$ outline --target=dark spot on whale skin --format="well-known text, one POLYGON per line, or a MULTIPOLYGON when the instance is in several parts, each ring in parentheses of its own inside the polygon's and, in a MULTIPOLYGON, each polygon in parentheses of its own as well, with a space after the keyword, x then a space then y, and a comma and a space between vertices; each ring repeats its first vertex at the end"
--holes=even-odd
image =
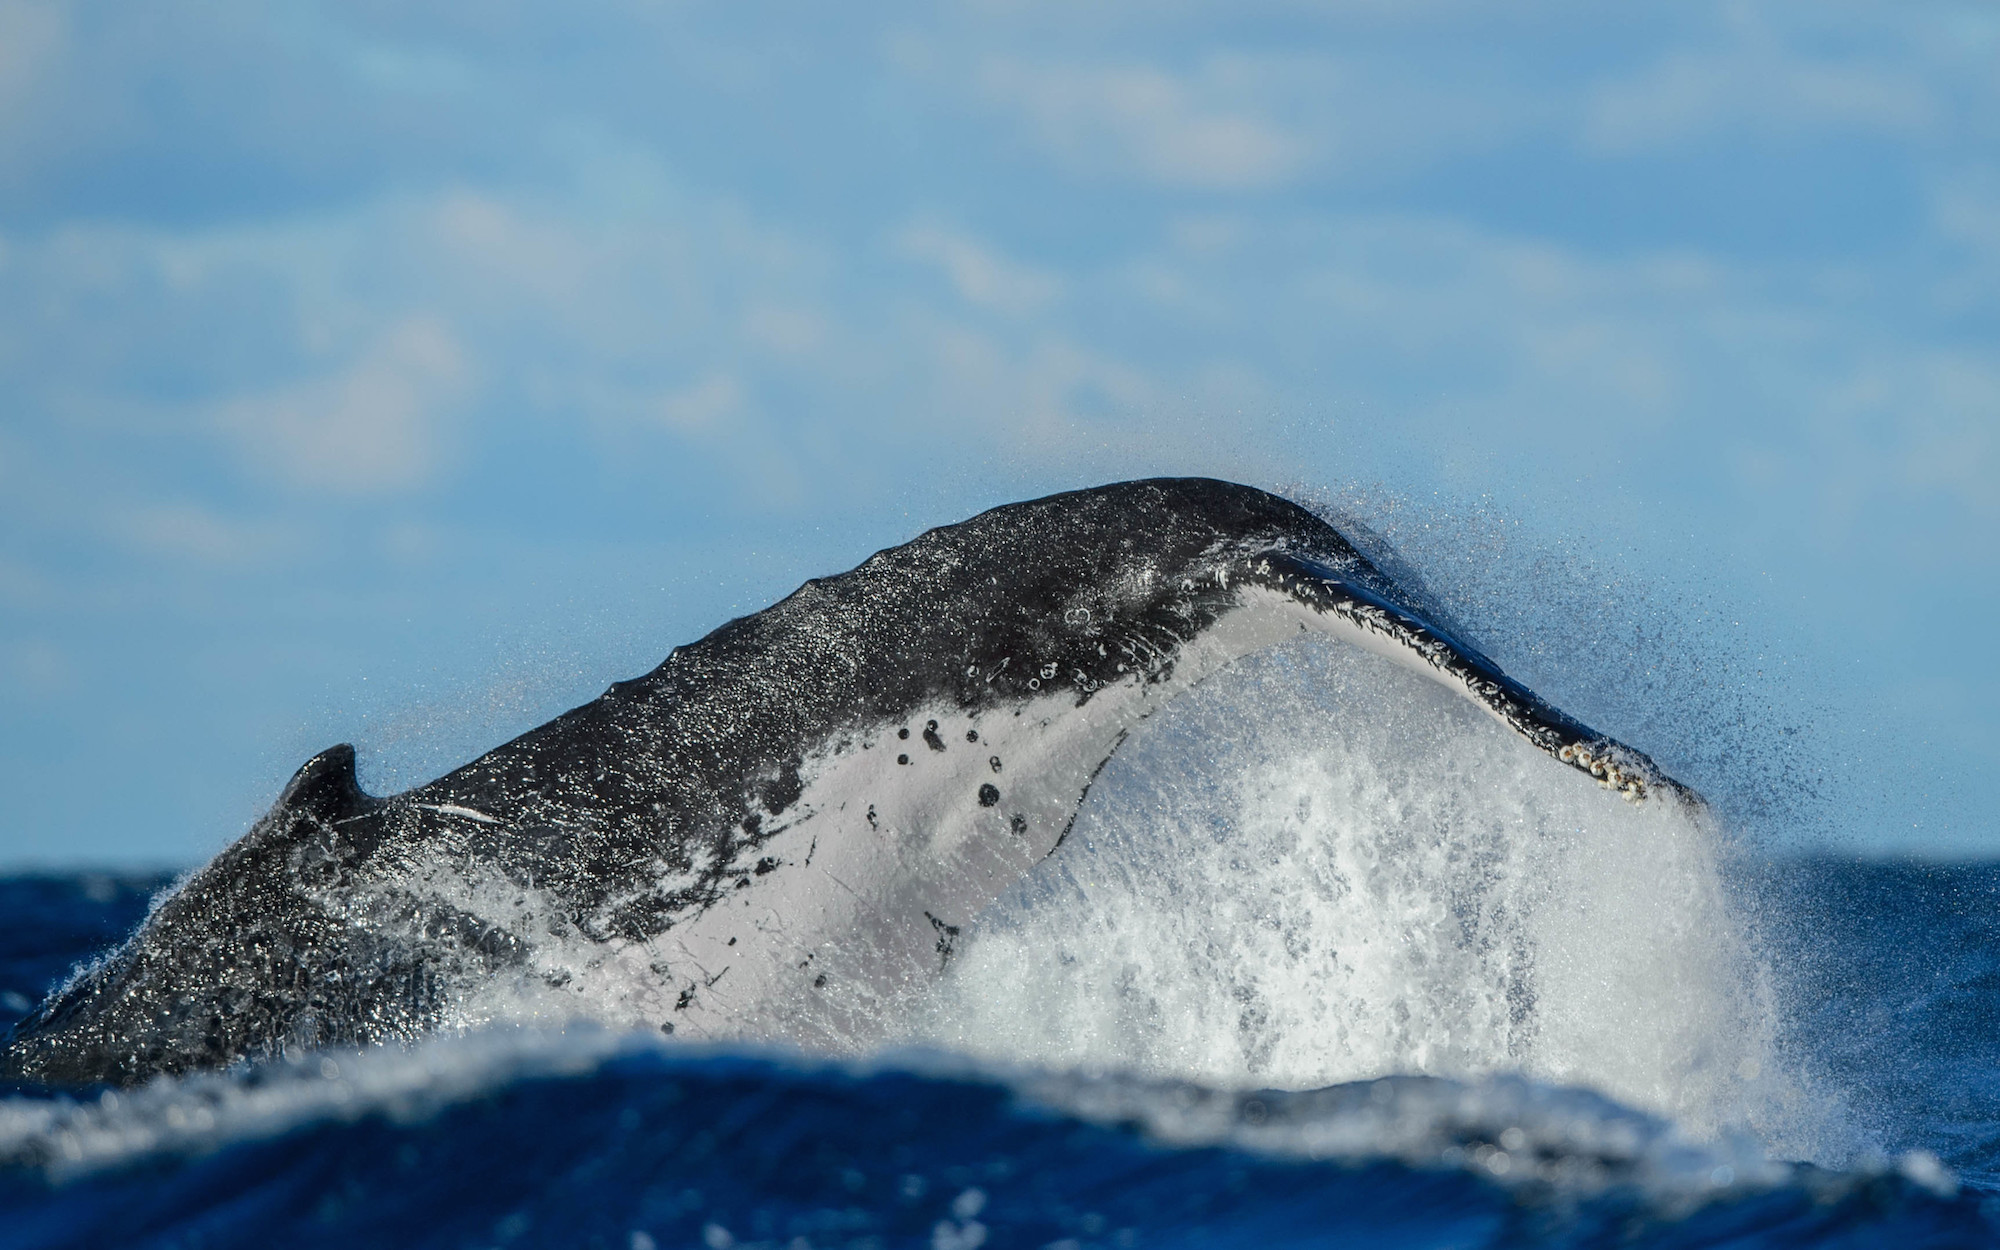
POLYGON ((967 729, 965 738, 968 743, 976 743, 978 740, 978 733, 976 729, 967 729))
POLYGON ((1000 793, 997 787, 990 783, 986 783, 981 786, 978 792, 978 801, 982 807, 992 807, 997 805, 1000 799, 1000 793))
POLYGON ((675 1030, 675 1026, 673 1022, 665 1022, 660 1026, 663 1034, 672 1035, 675 1030))
POLYGON ((1010 829, 1018 837, 1026 834, 1028 827, 1028 823, 1024 815, 1017 813, 1010 818, 1010 829))
POLYGON ((764 857, 759 860, 753 870, 754 875, 764 875, 774 870, 779 866, 779 861, 772 857, 764 857))
POLYGON ((824 974, 818 974, 812 983, 814 988, 823 988, 826 984, 826 978, 824 974))
POLYGON ((686 1009, 692 1003, 694 996, 694 990, 691 985, 680 992, 674 1010, 679 1011, 686 1009))
POLYGON ((898 739, 907 740, 910 736, 910 729, 906 726, 899 729, 898 734, 898 739))
POLYGON ((871 829, 879 829, 879 825, 877 813, 875 807, 871 804, 868 808, 866 816, 871 829))
POLYGON ((731 937, 726 945, 733 946, 736 944, 737 940, 735 937, 731 937))
POLYGON ((947 749, 938 732, 938 723, 933 720, 928 723, 922 735, 927 746, 934 751, 941 752, 947 749))
POLYGON ((947 967, 952 956, 955 940, 961 931, 959 926, 948 924, 926 910, 924 914, 931 924, 937 935, 936 948, 941 957, 941 970, 947 967))
POLYGON ((996 755, 989 758, 989 762, 991 769, 996 773, 1002 770, 1002 763, 1000 758, 996 755))
POLYGON ((910 762, 910 757, 906 754, 899 754, 897 758, 898 765, 908 765, 910 762))

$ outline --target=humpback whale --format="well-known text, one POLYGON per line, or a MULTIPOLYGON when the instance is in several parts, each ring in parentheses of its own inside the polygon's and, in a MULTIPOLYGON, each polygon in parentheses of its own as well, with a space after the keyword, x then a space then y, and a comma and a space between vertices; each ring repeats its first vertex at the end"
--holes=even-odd
POLYGON ((39 1083, 128 1082, 316 1046, 388 1042, 493 1019, 554 1019, 615 1003, 615 1021, 708 1041, 782 1037, 834 1045, 865 1035, 872 1015, 937 979, 968 920, 1062 843, 1095 776, 1133 727, 1180 692, 1246 654, 1309 633, 1329 634, 1416 669, 1467 698, 1551 756, 1632 802, 1699 802, 1639 753, 1565 716, 1433 620, 1335 528, 1302 507, 1257 489, 1201 478, 1120 483, 1007 505, 931 531, 673 651, 660 666, 428 783, 385 798, 359 788, 353 747, 337 745, 307 761, 252 830, 171 891, 124 946, 74 976, 16 1028, 0 1060, 5 1075, 39 1083))

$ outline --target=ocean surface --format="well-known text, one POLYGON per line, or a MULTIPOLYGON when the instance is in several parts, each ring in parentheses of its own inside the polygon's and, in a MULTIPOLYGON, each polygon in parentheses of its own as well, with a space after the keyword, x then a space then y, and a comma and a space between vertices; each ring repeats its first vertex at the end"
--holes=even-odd
MULTIPOLYGON (((1112 756, 1062 847, 960 933, 929 993, 872 1016, 845 1041, 772 1034, 720 1048, 665 1036, 617 964, 550 946, 579 971, 561 984, 467 998, 439 1035, 410 1047, 316 1050, 126 1089, 11 1087, 0 1100, 0 1247, 655 1247, 1618 1246, 2000 1246, 2000 864, 1920 865, 1772 854, 1721 815, 1672 803, 1625 804, 1449 694, 1368 655, 1324 642, 1263 652, 1174 702, 1112 756)), ((0 880, 0 1027, 137 924, 168 879, 77 874, 0 880)))
MULTIPOLYGON (((2000 867, 1899 865, 1816 859, 1765 865, 1754 887, 1800 921, 1780 991, 1798 1006, 1781 1047, 1813 1065, 1841 1101, 1859 1149, 1838 1168, 1785 1163, 1749 1139, 1693 1140, 1670 1123, 1587 1091, 1506 1075, 1466 1081, 1400 1075, 1309 1092, 1234 1090, 1106 1072, 1011 1069, 926 1050, 837 1065, 779 1053, 685 1051, 637 1034, 487 1029, 408 1050, 319 1055, 128 1091, 14 1092, 0 1108, 0 1245, 11 1247, 196 1246, 918 1246, 1363 1245, 1393 1247, 1552 1246, 1963 1246, 2000 1244, 2000 867)), ((0 990, 10 1020, 69 966, 137 921, 161 878, 21 877, 0 882, 0 990)))

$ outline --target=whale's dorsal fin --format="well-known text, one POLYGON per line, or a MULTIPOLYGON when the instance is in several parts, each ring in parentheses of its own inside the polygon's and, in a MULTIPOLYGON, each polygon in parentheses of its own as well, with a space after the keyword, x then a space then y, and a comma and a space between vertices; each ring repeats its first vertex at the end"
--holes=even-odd
POLYGON ((278 801, 278 809, 310 815, 326 823, 333 823, 367 810, 377 802, 359 787, 356 771, 356 750, 352 744, 341 743, 319 752, 302 765, 287 784, 278 801))

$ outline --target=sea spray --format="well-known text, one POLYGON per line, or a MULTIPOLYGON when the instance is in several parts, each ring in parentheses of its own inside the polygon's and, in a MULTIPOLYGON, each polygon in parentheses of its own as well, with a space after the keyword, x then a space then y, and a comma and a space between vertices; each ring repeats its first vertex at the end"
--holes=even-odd
POLYGON ((1747 1129, 1798 1158, 1841 1154, 1821 1105, 1774 1057, 1775 1018, 1766 975, 1724 888, 1720 832, 1702 809, 1675 804, 1628 805, 1541 756, 1487 717, 1397 667, 1338 643, 1308 642, 1247 659, 1141 729, 1104 771, 1065 846, 971 925, 941 986, 912 1027, 930 1042, 1011 1061, 1116 1069, 1229 1084, 1305 1088, 1402 1072, 1467 1078, 1506 1070, 1595 1089, 1669 1116, 1700 1136, 1747 1129))

